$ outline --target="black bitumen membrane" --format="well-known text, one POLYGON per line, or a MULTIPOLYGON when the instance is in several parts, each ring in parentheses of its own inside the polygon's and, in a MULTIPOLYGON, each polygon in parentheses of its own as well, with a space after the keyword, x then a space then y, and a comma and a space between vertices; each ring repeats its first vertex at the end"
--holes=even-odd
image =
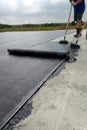
POLYGON ((48 42, 43 43, 45 44, 38 45, 34 47, 32 47, 29 49, 25 48, 23 49, 19 48, 21 49, 9 49, 7 50, 9 54, 13 55, 24 56, 29 56, 37 57, 41 57, 45 58, 43 57, 48 58, 59 58, 63 59, 67 57, 68 57, 70 48, 70 44, 65 45, 67 44, 63 43, 65 44, 61 44, 57 42, 48 41, 48 42))
POLYGON ((50 32, 52 31, 49 31, 45 32, 23 32, 5 33, 0 33, 0 129, 12 116, 12 114, 16 112, 22 105, 27 100, 32 96, 32 92, 33 94, 41 84, 43 84, 46 80, 53 72, 55 70, 65 61, 62 59, 57 59, 51 58, 53 59, 44 58, 26 57, 14 56, 8 55, 7 49, 10 48, 25 48, 30 49, 31 47, 35 48, 39 48, 39 45, 43 44, 43 46, 49 41, 61 35, 65 32, 61 31, 56 31, 50 32))

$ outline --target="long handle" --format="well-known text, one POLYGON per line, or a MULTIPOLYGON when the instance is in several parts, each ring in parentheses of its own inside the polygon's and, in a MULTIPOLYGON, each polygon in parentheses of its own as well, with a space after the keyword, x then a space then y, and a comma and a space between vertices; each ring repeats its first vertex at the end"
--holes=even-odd
POLYGON ((69 15, 67 23, 66 29, 64 37, 64 41, 65 41, 67 33, 68 28, 71 15, 72 10, 72 6, 71 4, 69 15))

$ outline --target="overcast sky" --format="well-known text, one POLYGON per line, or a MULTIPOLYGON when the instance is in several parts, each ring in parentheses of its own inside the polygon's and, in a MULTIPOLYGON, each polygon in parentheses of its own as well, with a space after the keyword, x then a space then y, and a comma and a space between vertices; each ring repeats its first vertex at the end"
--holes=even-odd
MULTIPOLYGON (((67 21, 68 13, 69 15, 70 5, 69 0, 0 0, 0 23, 11 24, 18 24, 35 23, 50 23, 63 22, 67 21)), ((84 15, 84 20, 87 20, 87 9, 86 12, 84 15)), ((72 13, 71 20, 73 20, 73 10, 72 13)))

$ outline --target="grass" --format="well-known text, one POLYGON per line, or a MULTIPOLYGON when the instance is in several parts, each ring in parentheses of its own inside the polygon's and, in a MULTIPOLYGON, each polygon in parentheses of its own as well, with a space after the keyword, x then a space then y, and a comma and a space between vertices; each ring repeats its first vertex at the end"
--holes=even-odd
MULTIPOLYGON (((42 31, 55 30, 63 30, 67 27, 63 26, 49 26, 51 27, 47 26, 45 27, 8 27, 2 28, 1 27, 0 32, 6 32, 19 31, 42 31)), ((73 29, 73 27, 69 27, 69 29, 73 29)))
MULTIPOLYGON (((0 28, 0 32, 7 32, 20 31, 43 31, 56 30, 62 30, 66 29, 66 25, 60 25, 54 26, 56 25, 52 26, 54 25, 50 26, 32 26, 28 27, 24 26, 18 26, 8 27, 4 27, 0 28)), ((77 27, 74 25, 69 25, 69 29, 74 29, 77 27)), ((86 27, 84 28, 87 28, 87 24, 86 27)))

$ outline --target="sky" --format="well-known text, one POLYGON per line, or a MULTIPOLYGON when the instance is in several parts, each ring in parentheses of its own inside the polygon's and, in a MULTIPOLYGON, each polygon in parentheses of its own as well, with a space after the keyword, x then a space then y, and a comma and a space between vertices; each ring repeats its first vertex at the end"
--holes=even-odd
MULTIPOLYGON (((40 23, 54 23, 63 22, 67 22, 68 17, 70 9, 70 5, 69 0, 0 0, 0 23, 9 24, 13 25, 13 24, 17 25, 15 24, 24 24, 33 23, 31 24, 40 23)), ((86 22, 87 19, 87 10, 86 10, 83 18, 86 22)), ((73 19, 73 11, 72 9, 71 22, 73 19)), ((86 4, 87 2, 87 0, 86 0, 86 4)))

